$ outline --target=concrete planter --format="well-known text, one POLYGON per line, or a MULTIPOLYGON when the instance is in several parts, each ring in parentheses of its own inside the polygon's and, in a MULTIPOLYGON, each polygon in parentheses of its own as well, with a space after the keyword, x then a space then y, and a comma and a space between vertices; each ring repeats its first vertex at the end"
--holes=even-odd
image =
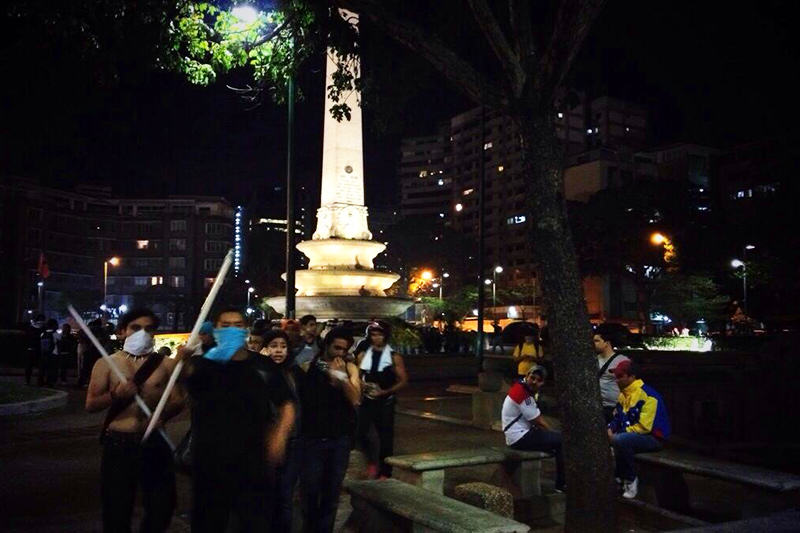
POLYGON ((62 407, 66 405, 68 401, 68 392, 51 389, 45 389, 53 394, 47 397, 34 400, 5 404, 0 404, 0 416, 13 416, 30 414, 62 407))

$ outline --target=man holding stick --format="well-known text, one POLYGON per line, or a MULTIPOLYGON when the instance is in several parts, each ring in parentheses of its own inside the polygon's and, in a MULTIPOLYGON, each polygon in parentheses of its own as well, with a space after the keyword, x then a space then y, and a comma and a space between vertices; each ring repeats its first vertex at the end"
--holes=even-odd
MULTIPOLYGON (((94 364, 87 393, 85 407, 88 412, 108 411, 101 435, 103 446, 101 469, 101 489, 103 516, 103 528, 105 532, 122 532, 129 531, 136 490, 141 485, 144 514, 141 531, 160 532, 168 528, 175 505, 176 497, 175 478, 171 448, 160 432, 141 442, 148 419, 134 400, 137 393, 152 410, 157 403, 177 361, 155 354, 153 334, 159 324, 159 318, 149 309, 133 309, 119 320, 117 335, 124 342, 123 349, 110 355, 110 361, 127 380, 123 382, 103 357, 94 364)), ((162 420, 167 420, 179 413, 185 404, 180 392, 174 392, 169 398, 162 420)))
MULTIPOLYGON (((248 350, 246 346, 248 331, 244 315, 238 309, 226 309, 217 315, 214 332, 216 346, 199 357, 190 357, 183 374, 192 405, 192 437, 191 450, 193 494, 192 532, 224 532, 231 521, 238 531, 269 531, 271 526, 271 503, 275 468, 283 459, 287 442, 295 417, 293 398, 279 367, 269 358, 248 350)), ((179 358, 186 359, 194 350, 182 346, 178 351, 179 358)))

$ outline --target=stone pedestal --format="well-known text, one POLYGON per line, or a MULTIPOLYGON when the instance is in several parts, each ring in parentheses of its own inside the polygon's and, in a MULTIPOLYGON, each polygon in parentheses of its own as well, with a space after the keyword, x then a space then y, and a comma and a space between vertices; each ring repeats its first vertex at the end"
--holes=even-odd
POLYGON ((502 405, 506 395, 504 391, 489 392, 483 391, 479 391, 472 394, 472 412, 473 418, 472 422, 474 426, 486 429, 491 429, 494 422, 500 420, 501 416, 502 405))
POLYGON ((514 518, 514 504, 512 494, 508 491, 502 488, 482 482, 471 482, 457 485, 454 490, 454 497, 458 500, 508 518, 514 518))

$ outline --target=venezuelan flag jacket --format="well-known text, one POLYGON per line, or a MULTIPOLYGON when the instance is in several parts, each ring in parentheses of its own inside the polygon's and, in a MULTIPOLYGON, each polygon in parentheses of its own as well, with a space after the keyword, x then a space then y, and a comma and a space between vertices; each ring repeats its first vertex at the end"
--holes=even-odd
POLYGON ((669 419, 664 402, 659 393, 649 386, 644 384, 640 378, 633 382, 620 393, 615 409, 613 420, 608 424, 613 433, 633 432, 640 434, 650 434, 660 439, 667 439, 671 431, 669 419))

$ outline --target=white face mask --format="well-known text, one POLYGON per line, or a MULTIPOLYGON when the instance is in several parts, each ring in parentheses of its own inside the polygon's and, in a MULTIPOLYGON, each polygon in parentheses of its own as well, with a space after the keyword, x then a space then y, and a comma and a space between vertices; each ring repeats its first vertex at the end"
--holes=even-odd
POLYGON ((154 345, 154 337, 143 329, 141 329, 126 338, 124 343, 123 350, 131 355, 138 356, 144 355, 152 352, 154 345))

